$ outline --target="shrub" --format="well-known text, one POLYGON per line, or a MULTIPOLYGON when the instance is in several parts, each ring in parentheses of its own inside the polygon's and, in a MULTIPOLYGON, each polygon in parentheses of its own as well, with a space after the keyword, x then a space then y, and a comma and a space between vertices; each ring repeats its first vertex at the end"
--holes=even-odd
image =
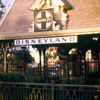
POLYGON ((3 74, 0 74, 0 81, 3 82, 24 82, 25 78, 22 74, 16 73, 7 73, 3 74))
POLYGON ((62 79, 62 84, 70 84, 70 79, 65 77, 62 79))
POLYGON ((100 85, 100 78, 97 79, 97 84, 100 85))
POLYGON ((64 79, 63 77, 62 83, 65 84, 84 84, 84 79, 82 78, 77 77, 73 77, 69 78, 65 77, 64 79))
POLYGON ((44 83, 44 79, 43 79, 39 76, 33 76, 29 78, 26 80, 26 82, 31 83, 44 83))

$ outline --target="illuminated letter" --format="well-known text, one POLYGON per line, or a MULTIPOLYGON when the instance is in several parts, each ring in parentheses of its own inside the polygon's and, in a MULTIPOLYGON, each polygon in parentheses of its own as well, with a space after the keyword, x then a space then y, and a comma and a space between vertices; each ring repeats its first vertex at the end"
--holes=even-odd
POLYGON ((54 41, 51 41, 54 39, 50 38, 50 43, 54 43, 54 41))
POLYGON ((32 45, 34 43, 35 45, 36 41, 37 40, 31 40, 32 45))
POLYGON ((70 37, 70 41, 74 41, 76 39, 74 37, 70 37))
POLYGON ((29 40, 25 40, 25 44, 29 44, 29 40))
POLYGON ((48 39, 46 38, 44 38, 45 43, 47 43, 48 39))
POLYGON ((55 42, 60 42, 59 38, 57 38, 55 42))
POLYGON ((67 38, 62 38, 62 42, 67 42, 67 38))
POLYGON ((16 40, 16 45, 20 44, 20 40, 16 40))
POLYGON ((38 43, 42 43, 41 39, 38 39, 38 43))

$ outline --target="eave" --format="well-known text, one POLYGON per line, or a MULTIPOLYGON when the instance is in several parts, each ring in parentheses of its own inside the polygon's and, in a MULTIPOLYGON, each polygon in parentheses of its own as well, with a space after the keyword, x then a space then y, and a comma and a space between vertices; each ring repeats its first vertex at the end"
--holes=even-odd
POLYGON ((24 39, 28 38, 26 39, 32 38, 36 38, 49 37, 64 36, 78 35, 82 35, 95 34, 100 34, 100 27, 96 28, 92 28, 78 29, 65 30, 53 31, 38 32, 30 33, 17 33, 9 34, 9 35, 7 34, 3 35, 3 32, 1 36, 0 34, 0 40, 4 40, 15 39, 13 40, 18 39, 24 39))

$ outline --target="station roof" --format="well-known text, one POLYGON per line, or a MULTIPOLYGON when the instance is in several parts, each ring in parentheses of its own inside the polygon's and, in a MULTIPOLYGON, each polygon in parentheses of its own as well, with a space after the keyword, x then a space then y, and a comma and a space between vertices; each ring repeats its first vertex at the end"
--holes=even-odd
POLYGON ((15 0, 15 1, 11 8, 7 14, 3 21, 1 21, 0 30, 0 39, 10 39, 23 38, 40 37, 45 37, 54 36, 58 35, 58 36, 62 35, 65 36, 63 35, 81 34, 96 33, 100 33, 100 0, 67 0, 62 0, 65 4, 66 2, 69 3, 71 6, 72 4, 72 9, 67 11, 68 18, 68 22, 66 30, 53 31, 45 32, 30 32, 29 33, 28 28, 30 28, 32 23, 34 19, 34 15, 32 10, 30 10, 31 5, 35 2, 40 0, 15 0))

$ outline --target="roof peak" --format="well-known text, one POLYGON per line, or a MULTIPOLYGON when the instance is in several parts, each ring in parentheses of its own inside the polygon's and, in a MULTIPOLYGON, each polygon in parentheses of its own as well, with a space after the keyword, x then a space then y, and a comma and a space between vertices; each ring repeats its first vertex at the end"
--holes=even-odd
POLYGON ((51 8, 52 6, 52 8, 56 6, 58 6, 68 9, 72 8, 71 5, 66 1, 68 0, 35 0, 32 5, 31 5, 29 9, 32 10, 38 10, 42 9, 49 7, 47 8, 51 8), (48 7, 46 7, 46 6, 47 6, 48 7))

